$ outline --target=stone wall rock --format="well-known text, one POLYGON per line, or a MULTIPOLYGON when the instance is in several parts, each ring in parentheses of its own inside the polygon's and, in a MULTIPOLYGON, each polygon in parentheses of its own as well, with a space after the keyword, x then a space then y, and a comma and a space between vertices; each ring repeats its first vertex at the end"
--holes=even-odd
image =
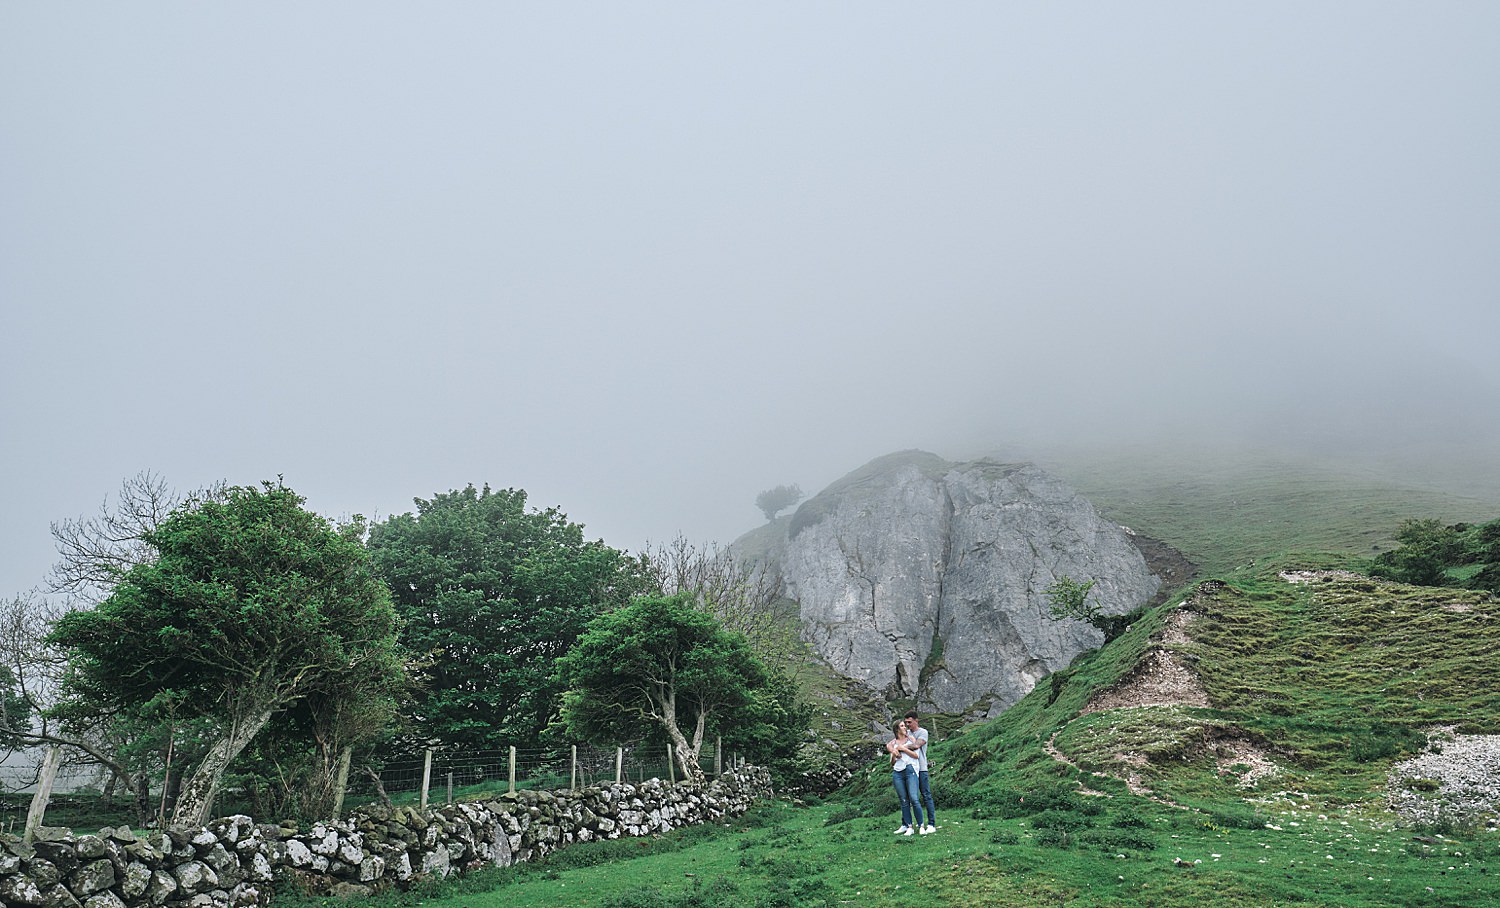
POLYGON ((532 860, 576 842, 662 834, 675 828, 741 814, 772 792, 769 774, 759 767, 744 767, 705 783, 668 783, 655 778, 638 784, 614 783, 570 791, 518 792, 428 809, 371 807, 351 814, 345 821, 314 823, 304 830, 292 825, 259 825, 244 815, 219 819, 202 828, 137 835, 127 828, 105 829, 93 836, 45 826, 30 846, 12 835, 0 835, 0 903, 28 908, 258 908, 269 904, 277 887, 349 896, 409 885, 413 880, 532 860))

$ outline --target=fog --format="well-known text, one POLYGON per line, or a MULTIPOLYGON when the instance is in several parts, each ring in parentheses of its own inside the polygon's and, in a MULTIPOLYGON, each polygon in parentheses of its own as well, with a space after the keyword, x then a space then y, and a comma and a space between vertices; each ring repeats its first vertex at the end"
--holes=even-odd
POLYGON ((520 488, 623 549, 678 535, 726 542, 760 521, 754 494, 782 482, 813 491, 875 456, 915 446, 953 458, 1066 444, 1107 447, 1187 439, 1423 464, 1500 450, 1500 6, 1484 3, 778 4, 364 3, 140 4, 9 3, 0 8, 0 405, 6 494, 0 517, 0 596, 41 585, 53 558, 49 522, 90 513, 130 475, 152 469, 180 488, 284 478, 321 514, 390 516, 421 496, 471 483, 520 488))

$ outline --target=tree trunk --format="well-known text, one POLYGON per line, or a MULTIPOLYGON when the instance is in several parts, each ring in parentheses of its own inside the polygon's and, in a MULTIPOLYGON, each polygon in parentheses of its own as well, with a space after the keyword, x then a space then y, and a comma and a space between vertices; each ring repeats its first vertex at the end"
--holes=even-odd
POLYGON ((343 748, 339 761, 334 786, 332 807, 329 814, 333 820, 339 819, 343 806, 352 756, 352 748, 343 748))
POLYGON ((22 841, 25 845, 30 845, 36 830, 42 823, 56 776, 62 761, 62 747, 54 744, 47 751, 39 776, 37 790, 33 797, 26 819, 22 841))
POLYGON ((153 816, 150 795, 149 777, 142 771, 134 774, 131 778, 130 786, 133 796, 137 825, 143 827, 150 824, 153 816))
POLYGON ((372 767, 367 765, 364 769, 365 773, 371 778, 377 797, 384 807, 388 809, 393 807, 392 802, 381 780, 380 776, 372 767))
POLYGON ((317 763, 303 783, 300 795, 303 811, 309 816, 322 818, 331 816, 337 818, 338 806, 342 800, 342 787, 347 777, 349 748, 333 750, 327 741, 320 738, 317 742, 317 763))
POLYGON ((270 706, 256 706, 244 716, 235 718, 227 732, 214 742, 183 789, 174 808, 171 822, 174 827, 192 827, 206 824, 224 774, 230 764, 267 723, 273 711, 270 706))
POLYGON ((672 748, 685 780, 697 783, 703 782, 703 774, 697 764, 698 751, 696 746, 688 741, 677 722, 675 692, 669 689, 659 705, 662 723, 672 744, 672 748))

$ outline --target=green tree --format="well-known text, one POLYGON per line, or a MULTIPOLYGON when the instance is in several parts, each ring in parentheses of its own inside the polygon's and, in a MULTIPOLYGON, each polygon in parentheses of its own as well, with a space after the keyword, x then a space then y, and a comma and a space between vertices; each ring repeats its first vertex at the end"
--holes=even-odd
POLYGON ((169 697, 183 716, 207 718, 213 730, 212 741, 178 799, 172 822, 183 826, 205 822, 228 766, 276 714, 313 695, 341 685, 381 690, 404 671, 396 650, 396 619, 385 587, 369 570, 368 554, 354 534, 338 532, 327 520, 303 509, 303 498, 279 483, 227 489, 218 500, 199 502, 175 511, 142 537, 157 557, 131 567, 97 609, 70 613, 57 622, 51 640, 70 651, 70 671, 66 683, 74 699, 132 709, 169 697))
POLYGON ((721 729, 723 747, 743 754, 753 762, 768 768, 778 783, 790 782, 806 773, 803 745, 808 744, 813 715, 812 706, 803 698, 797 678, 785 670, 767 666, 765 683, 752 691, 750 704, 738 714, 736 723, 721 729))
POLYGON ((805 770, 797 744, 803 741, 812 719, 812 708, 802 699, 799 681, 811 660, 810 650, 799 637, 796 603, 786 598, 784 579, 769 563, 739 559, 731 551, 714 544, 696 546, 679 537, 669 544, 655 547, 642 554, 641 564, 655 594, 667 597, 685 593, 695 608, 714 617, 724 629, 742 636, 767 673, 767 682, 753 692, 752 701, 735 727, 723 732, 722 745, 735 750, 769 769, 777 781, 790 781, 805 770))
POLYGON ((369 543, 376 570, 389 584, 404 625, 404 644, 424 665, 423 685, 416 694, 410 728, 425 739, 474 748, 496 747, 514 738, 536 739, 556 712, 561 692, 552 672, 552 661, 567 651, 592 618, 627 601, 644 587, 636 561, 599 541, 585 542, 582 525, 570 523, 560 511, 528 509, 525 491, 468 488, 415 500, 418 511, 397 516, 372 527, 369 543))
POLYGON ((790 485, 782 485, 760 492, 755 499, 755 504, 763 513, 768 521, 774 520, 776 516, 780 511, 792 506, 802 499, 804 494, 797 483, 790 485))
POLYGON ((1371 568, 1371 574, 1378 577, 1416 585, 1439 586, 1447 584, 1446 567, 1464 560, 1464 546, 1459 526, 1446 526, 1436 519, 1409 519, 1405 520, 1395 536, 1402 545, 1377 557, 1371 568))
MULTIPOLYGON (((688 594, 671 597, 644 597, 594 620, 576 646, 557 662, 557 681, 566 687, 561 718, 567 732, 588 741, 610 742, 638 739, 659 727, 666 735, 684 779, 702 780, 698 759, 705 737, 716 733, 728 735, 767 719, 768 702, 755 696, 769 678, 741 635, 727 631, 711 616, 695 608, 688 594)), ((787 747, 796 747, 797 729, 789 729, 787 747)))
POLYGON ((1136 612, 1123 615, 1113 615, 1105 613, 1097 601, 1091 600, 1091 596, 1097 584, 1097 580, 1077 581, 1063 574, 1043 592, 1049 601, 1049 614, 1055 620, 1074 620, 1087 623, 1104 633, 1106 643, 1116 638, 1128 628, 1136 612))
POLYGON ((1052 618, 1060 620, 1073 620, 1085 622, 1097 627, 1103 617, 1100 605, 1089 600, 1097 580, 1077 581, 1065 575, 1060 577, 1043 592, 1050 602, 1049 612, 1052 618))

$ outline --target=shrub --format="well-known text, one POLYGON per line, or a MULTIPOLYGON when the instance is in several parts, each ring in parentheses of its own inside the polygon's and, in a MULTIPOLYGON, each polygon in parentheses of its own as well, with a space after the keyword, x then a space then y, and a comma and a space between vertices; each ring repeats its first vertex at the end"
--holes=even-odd
POLYGON ((1103 828, 1101 829, 1088 829, 1081 832, 1078 837, 1081 842, 1096 846, 1105 852, 1114 853, 1128 851, 1149 851, 1157 848, 1157 841, 1142 829, 1103 828))
POLYGON ((1383 722, 1377 722, 1365 727, 1353 729, 1348 749, 1349 757, 1357 762, 1365 763, 1385 760, 1398 755, 1417 752, 1426 744, 1425 735, 1412 729, 1383 722))
POLYGON ((1249 807, 1235 807, 1231 806, 1210 811, 1209 816, 1211 821, 1215 826, 1225 828, 1252 829, 1259 829, 1264 827, 1266 823, 1266 818, 1254 809, 1249 807))
POLYGON ((1040 847, 1068 848, 1075 844, 1077 840, 1073 833, 1066 829, 1045 828, 1037 830, 1033 841, 1040 847))
POLYGON ((1086 828, 1092 825, 1089 817, 1076 812, 1061 810, 1048 810, 1035 814, 1031 819, 1032 826, 1037 829, 1056 829, 1073 831, 1086 828))
POLYGON ((1116 813, 1112 816, 1109 825, 1118 828, 1148 828, 1148 821, 1137 812, 1127 808, 1116 813))

